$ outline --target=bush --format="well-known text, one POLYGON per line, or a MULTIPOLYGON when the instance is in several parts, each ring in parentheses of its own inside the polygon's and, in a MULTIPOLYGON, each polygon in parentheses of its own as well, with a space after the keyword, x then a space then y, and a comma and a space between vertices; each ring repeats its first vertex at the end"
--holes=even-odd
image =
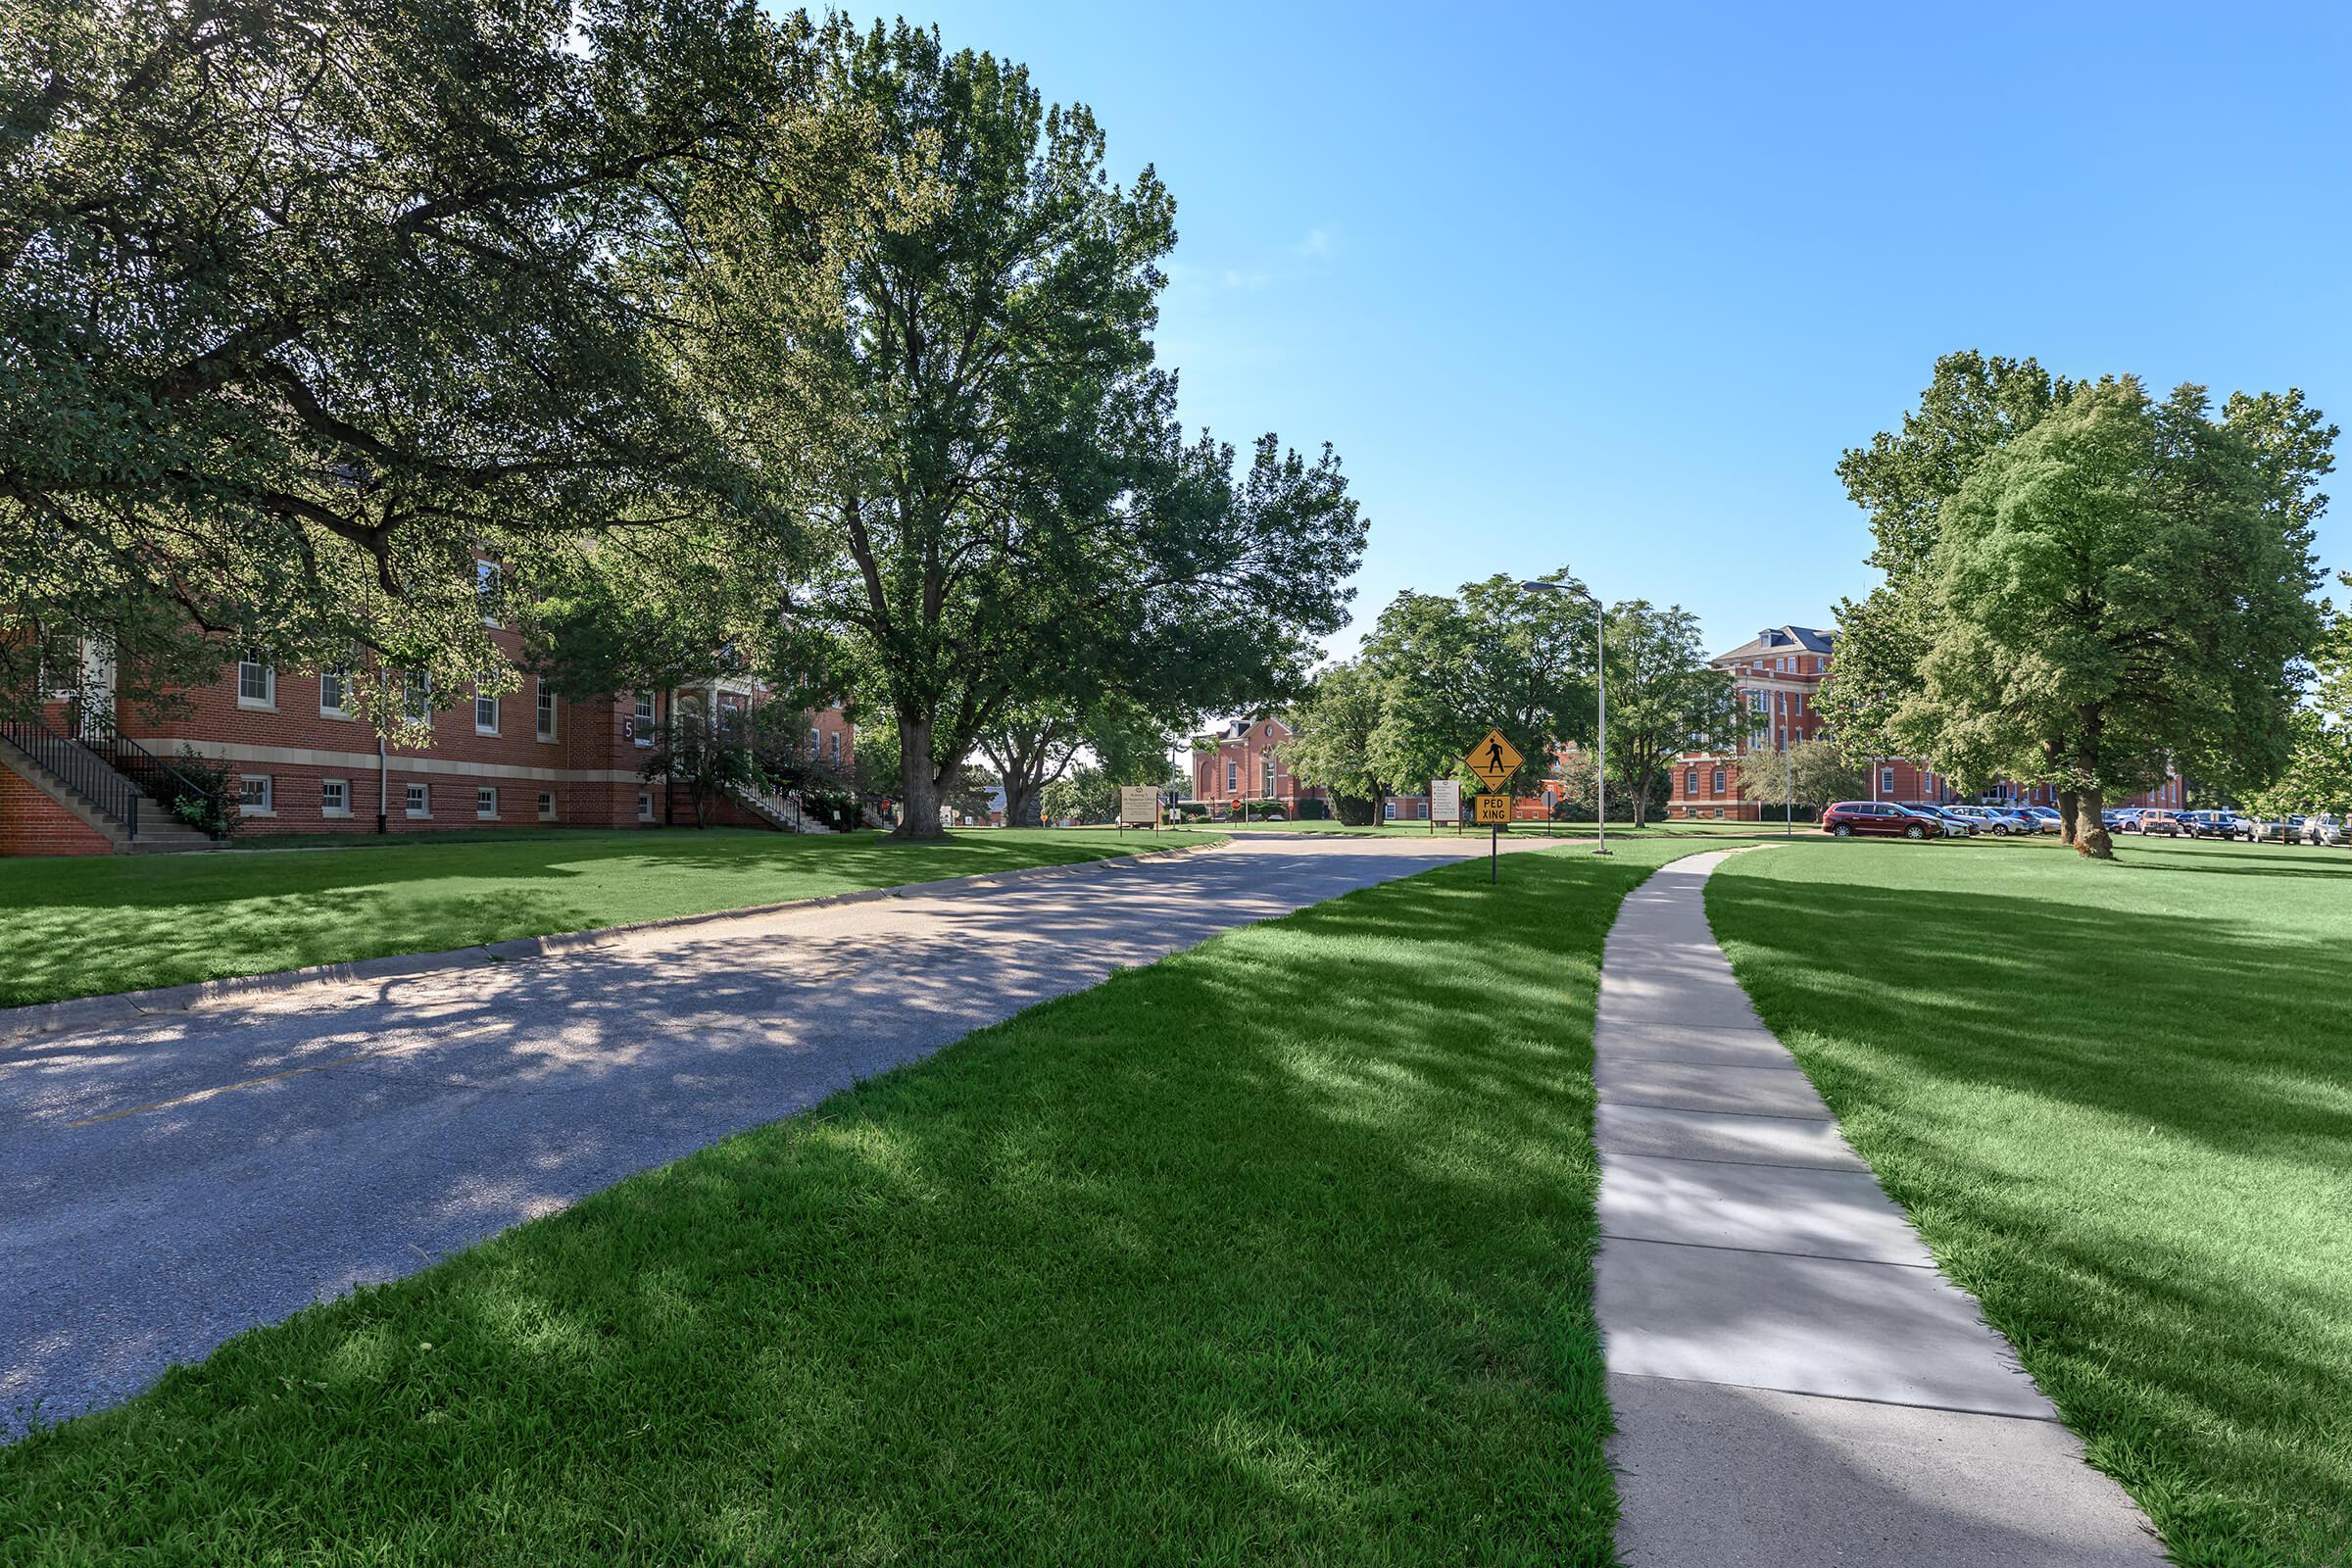
POLYGON ((218 839, 227 839, 242 825, 242 816, 231 788, 232 770, 226 762, 217 762, 185 744, 172 765, 188 786, 174 790, 165 804, 176 820, 218 839))

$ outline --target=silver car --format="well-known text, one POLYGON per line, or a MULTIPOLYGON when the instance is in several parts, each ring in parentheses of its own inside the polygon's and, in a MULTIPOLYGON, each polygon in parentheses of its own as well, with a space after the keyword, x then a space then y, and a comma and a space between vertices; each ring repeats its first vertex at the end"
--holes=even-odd
POLYGON ((2346 842, 2345 823, 2333 814, 2315 814, 2304 819, 2302 835, 2304 844, 2318 846, 2341 846, 2346 842))

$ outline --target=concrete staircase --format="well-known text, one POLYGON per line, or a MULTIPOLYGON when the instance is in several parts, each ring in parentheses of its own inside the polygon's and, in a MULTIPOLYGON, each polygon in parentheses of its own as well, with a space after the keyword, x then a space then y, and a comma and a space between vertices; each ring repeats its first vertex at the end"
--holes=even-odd
POLYGON ((0 732, 0 761, 109 841, 117 854, 159 854, 220 850, 227 845, 184 824, 157 801, 80 743, 53 735, 38 751, 8 735, 0 732))
POLYGON ((734 800, 780 831, 816 835, 829 835, 835 831, 823 822, 806 814, 797 804, 786 798, 747 788, 734 791, 734 800))

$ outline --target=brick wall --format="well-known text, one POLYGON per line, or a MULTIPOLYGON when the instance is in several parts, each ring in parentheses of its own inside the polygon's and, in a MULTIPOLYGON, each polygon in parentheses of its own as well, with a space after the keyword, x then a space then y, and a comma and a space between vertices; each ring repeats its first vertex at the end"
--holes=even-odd
POLYGON ((0 764, 0 856, 48 856, 102 855, 115 853, 112 842, 53 799, 39 787, 5 764, 0 764))

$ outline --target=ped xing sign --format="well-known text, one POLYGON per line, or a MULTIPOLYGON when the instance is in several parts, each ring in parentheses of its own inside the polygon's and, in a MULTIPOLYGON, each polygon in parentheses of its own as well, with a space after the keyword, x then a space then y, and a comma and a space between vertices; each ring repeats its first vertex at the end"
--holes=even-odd
POLYGON ((1511 797, 1506 794, 1480 794, 1473 797, 1475 825, 1508 827, 1511 822, 1511 797))
MULTIPOLYGON (((1489 730, 1488 735, 1472 748, 1464 760, 1469 771, 1483 781, 1490 790, 1496 789, 1518 769, 1524 759, 1497 728, 1489 730)), ((1482 815, 1477 819, 1483 824, 1487 819, 1482 815)))

